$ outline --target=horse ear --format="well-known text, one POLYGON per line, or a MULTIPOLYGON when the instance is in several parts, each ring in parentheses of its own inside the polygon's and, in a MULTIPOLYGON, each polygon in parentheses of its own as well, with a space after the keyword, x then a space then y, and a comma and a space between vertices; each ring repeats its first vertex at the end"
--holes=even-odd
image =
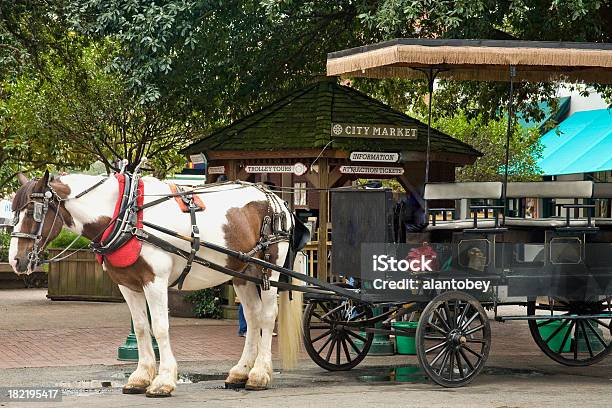
POLYGON ((29 180, 28 179, 23 173, 19 172, 17 175, 17 178, 18 180, 22 186, 28 183, 29 180))
POLYGON ((46 170, 43 176, 37 182, 35 187, 35 191, 40 191, 44 190, 49 183, 49 172, 50 171, 46 170))

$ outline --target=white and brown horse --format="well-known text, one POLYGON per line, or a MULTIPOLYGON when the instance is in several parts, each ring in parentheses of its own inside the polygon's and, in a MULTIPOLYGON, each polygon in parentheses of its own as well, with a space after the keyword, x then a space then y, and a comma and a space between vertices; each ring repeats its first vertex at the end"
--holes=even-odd
MULTIPOLYGON (((99 237, 112 219, 119 196, 117 179, 112 177, 84 195, 79 195, 100 181, 101 177, 75 174, 52 178, 47 173, 40 180, 28 180, 20 174, 22 186, 16 194, 12 206, 18 217, 14 227, 15 236, 11 240, 9 252, 10 262, 16 273, 32 273, 32 264, 28 259, 35 241, 26 237, 38 234, 41 248, 58 235, 62 226, 91 239, 99 237), (41 220, 35 218, 36 197, 42 197, 50 189, 55 196, 41 220)), ((177 379, 177 364, 170 345, 167 294, 167 287, 180 275, 186 260, 143 242, 139 258, 133 265, 125 268, 117 268, 105 262, 103 266, 113 280, 117 283, 130 309, 138 343, 139 359, 137 368, 130 376, 124 388, 125 393, 145 393, 149 396, 169 396, 175 388, 177 379), (151 340, 151 329, 159 345, 160 362, 158 371, 151 340), (151 314, 151 325, 147 317, 147 303, 151 314)), ((266 389, 270 383, 272 375, 271 343, 276 318, 279 311, 279 351, 285 367, 295 363, 301 339, 301 297, 296 292, 290 301, 287 292, 281 292, 279 308, 276 288, 258 291, 257 285, 249 281, 234 279, 233 284, 243 305, 248 327, 243 353, 237 364, 232 367, 226 380, 228 384, 245 384, 248 389, 266 389)), ((254 248, 259 240, 262 223, 268 209, 267 195, 260 189, 251 185, 230 184, 212 187, 200 196, 207 209, 196 214, 202 240, 246 253, 254 248)), ((186 236, 191 232, 190 215, 182 212, 177 202, 172 199, 144 210, 144 220, 186 236)), ((195 264, 183 283, 183 290, 194 290, 212 287, 229 281, 232 277, 195 264)), ((171 192, 169 185, 151 177, 144 177, 145 204, 171 192)), ((235 259, 208 249, 200 249, 198 255, 211 261, 238 271, 244 270, 246 265, 235 259)), ((279 242, 270 248, 271 262, 282 267, 288 252, 288 242, 279 242)), ((190 251, 189 243, 169 236, 162 236, 170 243, 185 250, 190 251)), ((288 220, 293 219, 285 204, 277 197, 272 195, 286 214, 288 220)), ((255 267, 247 266, 245 273, 261 275, 255 267)), ((270 279, 277 281, 280 273, 272 272, 270 279)))

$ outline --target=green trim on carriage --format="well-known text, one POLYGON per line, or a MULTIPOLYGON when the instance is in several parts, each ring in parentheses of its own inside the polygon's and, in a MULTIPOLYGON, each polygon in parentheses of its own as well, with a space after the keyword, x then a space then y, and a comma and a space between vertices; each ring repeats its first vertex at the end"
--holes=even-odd
MULTIPOLYGON (((384 124, 401 127, 417 127, 417 139, 369 139, 358 136, 336 138, 330 147, 347 151, 426 151, 427 125, 392 108, 352 88, 338 84, 337 79, 332 77, 323 79, 308 85, 241 119, 224 128, 216 131, 191 145, 181 152, 189 154, 213 150, 240 150, 249 151, 320 148, 326 146, 331 139, 331 123, 384 124)), ((472 156, 481 156, 479 152, 467 144, 432 128, 431 139, 431 147, 433 151, 441 151, 472 156)))
POLYGON ((596 172, 612 170, 612 115, 612 109, 599 109, 574 113, 557 127, 542 136, 543 154, 538 164, 544 175, 557 175, 596 172))

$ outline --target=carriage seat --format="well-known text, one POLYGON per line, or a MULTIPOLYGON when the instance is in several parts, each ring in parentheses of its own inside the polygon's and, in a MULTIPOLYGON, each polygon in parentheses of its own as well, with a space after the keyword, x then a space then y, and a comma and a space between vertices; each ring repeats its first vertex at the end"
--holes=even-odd
POLYGON ((546 198, 571 199, 592 198, 594 191, 594 183, 591 181, 538 181, 534 182, 509 182, 507 189, 507 198, 546 198))
MULTIPOLYGON (((567 227, 567 219, 559 217, 540 218, 505 217, 505 225, 511 227, 545 228, 558 228, 567 227)), ((585 218, 570 218, 570 227, 588 227, 588 220, 585 218)), ((597 219, 592 219, 591 226, 595 226, 597 223, 597 219)))
MULTIPOLYGON (((429 208, 428 220, 431 219, 428 226, 426 227, 426 231, 437 230, 462 230, 474 228, 474 221, 470 214, 469 209, 465 214, 461 214, 461 209, 457 204, 459 200, 470 199, 486 199, 499 200, 502 195, 503 184, 500 182, 462 182, 458 183, 429 183, 425 186, 424 197, 428 202, 435 200, 452 200, 456 203, 455 208, 449 209, 445 209, 429 208), (435 220, 436 216, 441 213, 445 214, 448 212, 453 212, 453 219, 435 220)), ((496 228, 495 219, 489 218, 487 219, 478 219, 478 228, 496 228)))

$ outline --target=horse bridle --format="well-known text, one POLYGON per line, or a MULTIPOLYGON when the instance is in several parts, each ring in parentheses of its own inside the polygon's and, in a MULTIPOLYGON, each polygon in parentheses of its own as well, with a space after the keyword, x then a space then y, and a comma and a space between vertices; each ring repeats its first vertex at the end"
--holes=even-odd
MULTIPOLYGON (((19 221, 19 215, 28 205, 33 204, 32 218, 37 225, 35 233, 29 233, 18 231, 14 231, 9 235, 13 238, 34 240, 32 250, 27 253, 28 266, 32 271, 39 265, 43 263, 40 256, 49 238, 48 236, 43 243, 42 233, 44 229, 46 216, 50 208, 55 214, 51 227, 51 231, 59 217, 64 225, 65 221, 61 213, 61 206, 63 202, 67 200, 59 196, 59 195, 48 182, 45 192, 35 192, 31 193, 28 202, 15 211, 15 215, 12 224, 15 228, 19 221)), ((108 178, 104 178, 93 185, 75 196, 75 199, 83 196, 96 188, 105 182, 108 178)))
POLYGON ((47 240, 41 245, 42 238, 42 233, 44 229, 46 216, 50 208, 55 212, 52 229, 58 217, 64 221, 60 211, 60 207, 63 200, 50 185, 47 185, 47 190, 41 193, 37 192, 30 193, 30 200, 21 207, 15 211, 15 216, 13 220, 13 227, 17 226, 19 219, 19 215, 28 205, 33 204, 32 217, 35 223, 37 224, 35 233, 29 233, 18 231, 13 231, 10 236, 14 238, 34 240, 32 250, 27 253, 28 267, 32 270, 41 263, 40 259, 40 255, 47 240))

